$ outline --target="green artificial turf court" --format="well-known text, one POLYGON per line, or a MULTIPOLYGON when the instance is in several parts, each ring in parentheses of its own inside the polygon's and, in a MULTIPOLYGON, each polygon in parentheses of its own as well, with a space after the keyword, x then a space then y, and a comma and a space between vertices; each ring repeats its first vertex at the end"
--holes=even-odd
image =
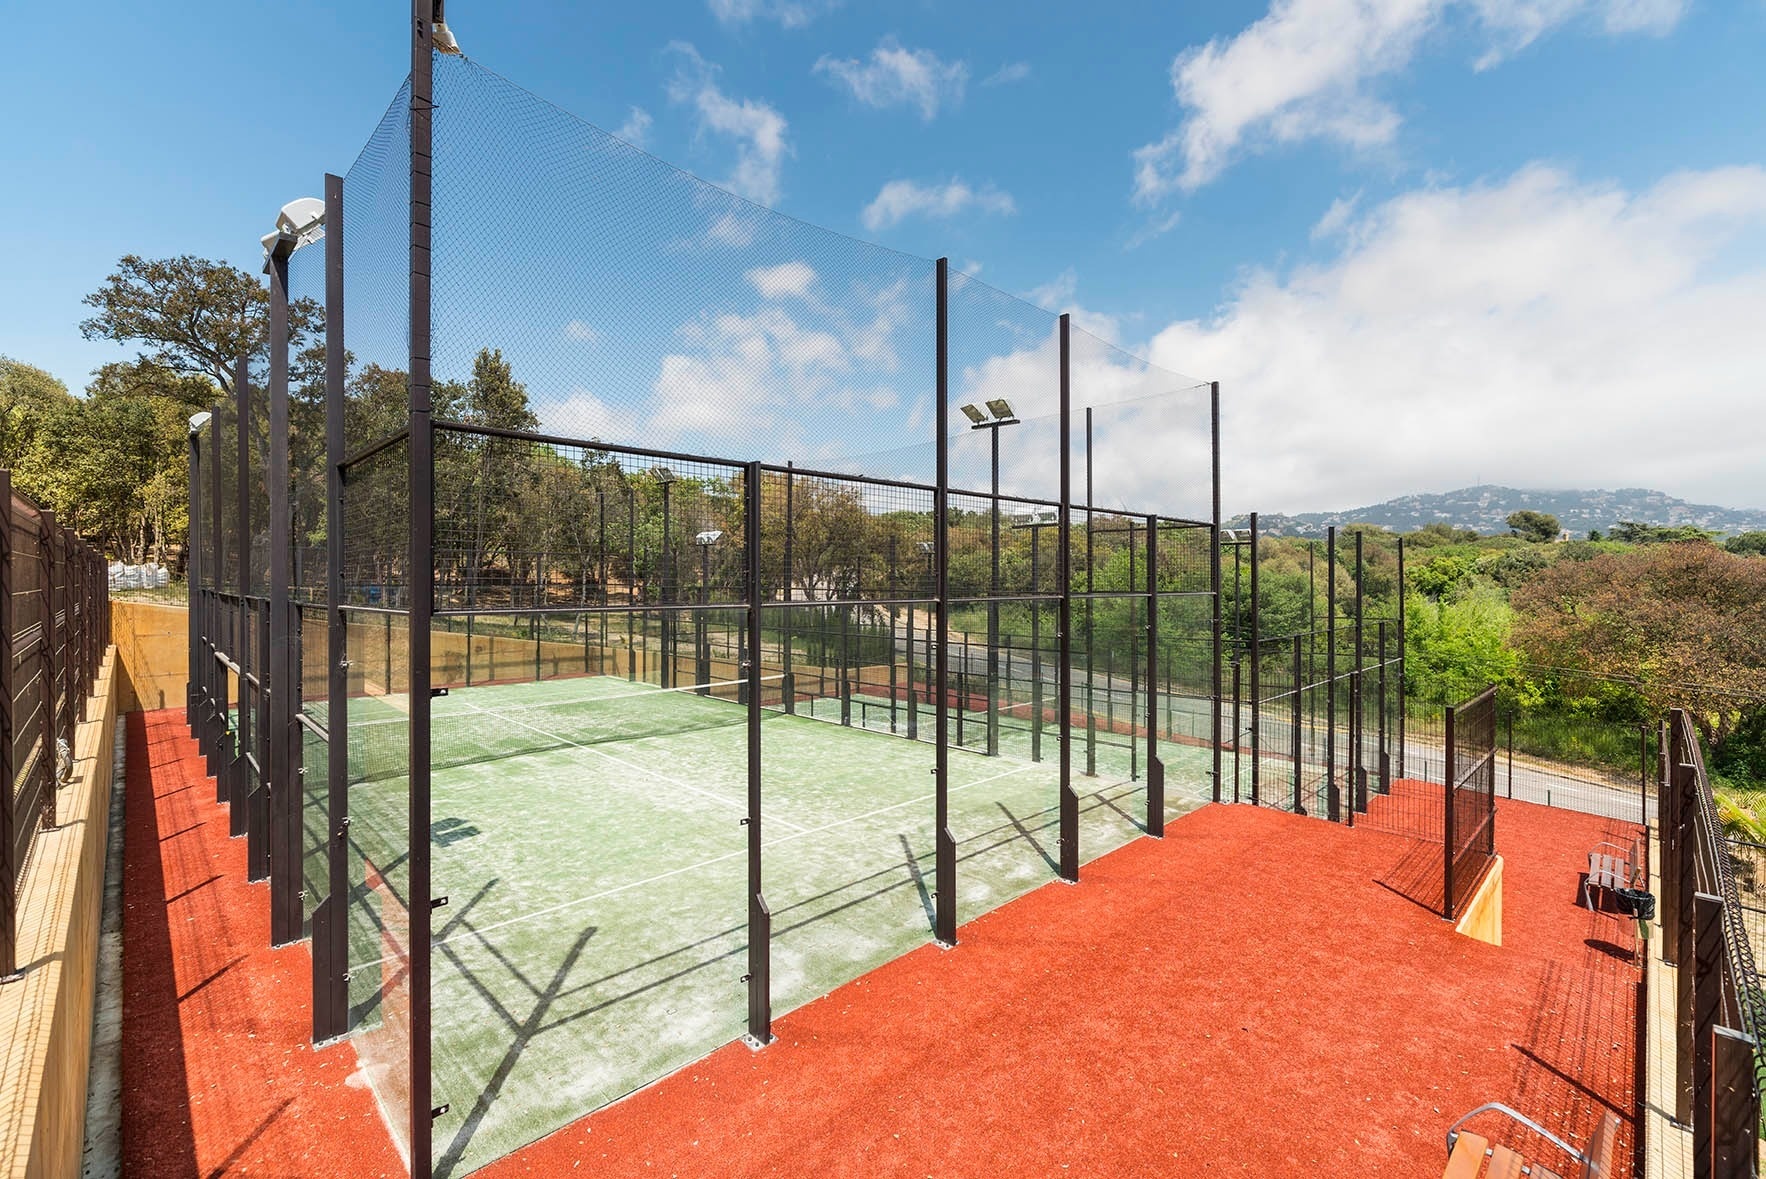
MULTIPOLYGON (((732 700, 600 676, 457 689, 434 701, 431 851, 434 894, 448 899, 432 916, 433 1101, 450 1107, 434 1124, 437 1174, 464 1174, 742 1036, 746 1019, 746 708, 732 700)), ((789 715, 769 708, 762 723, 764 891, 773 915, 772 1000, 775 1017, 931 940, 934 864, 932 714, 922 714, 920 742, 827 720, 825 699, 789 715)), ((352 823, 351 986, 363 1063, 396 1133, 402 1133, 403 914, 407 782, 399 771, 406 731, 399 696, 351 698, 352 823)), ((1057 730, 1044 731, 1042 763, 1029 761, 1027 734, 1005 724, 999 758, 952 748, 949 763, 950 824, 958 845, 959 922, 970 919, 1055 878, 1059 856, 1057 730)), ((1076 742, 1074 784, 1081 797, 1081 860, 1089 860, 1143 834, 1145 784, 1127 776, 1127 749, 1101 751, 1097 778, 1083 776, 1083 746, 1076 742)), ((1191 809, 1206 797, 1205 747, 1165 744, 1168 817, 1191 809)))

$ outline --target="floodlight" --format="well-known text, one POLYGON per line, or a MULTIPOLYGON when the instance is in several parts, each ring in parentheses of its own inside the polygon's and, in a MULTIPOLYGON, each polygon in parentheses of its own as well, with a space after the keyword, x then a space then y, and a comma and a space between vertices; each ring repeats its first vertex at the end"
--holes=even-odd
POLYGON ((986 402, 987 407, 992 413, 996 420, 1005 421, 1016 417, 1008 401, 1002 398, 990 399, 986 402))
POLYGON ((189 419, 189 427, 191 435, 196 435, 207 426, 212 417, 212 413, 208 411, 202 411, 192 415, 189 419))
POLYGON ((669 484, 676 480, 677 476, 668 467, 658 464, 649 469, 648 473, 650 477, 660 484, 669 484))
POLYGON ((971 404, 961 405, 961 410, 972 423, 977 425, 984 424, 987 420, 986 416, 980 408, 971 404))
POLYGON ((282 206, 277 218, 277 229, 296 238, 296 248, 306 245, 322 236, 325 219, 325 205, 322 199, 314 197, 300 197, 282 206))
POLYGON ((462 51, 451 31, 444 22, 437 20, 432 27, 432 40, 433 46, 436 51, 445 55, 462 55, 462 51))
POLYGON ((712 546, 719 542, 723 534, 722 530, 713 529, 699 532, 696 536, 695 543, 701 546, 712 546))
POLYGON ((918 543, 919 551, 925 555, 931 555, 934 551, 934 543, 926 541, 922 541, 918 543))

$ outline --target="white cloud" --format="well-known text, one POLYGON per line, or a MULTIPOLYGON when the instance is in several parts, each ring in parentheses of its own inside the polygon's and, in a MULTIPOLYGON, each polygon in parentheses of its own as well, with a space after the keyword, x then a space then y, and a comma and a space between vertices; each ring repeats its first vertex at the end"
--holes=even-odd
POLYGON ((584 387, 576 386, 565 396, 555 401, 540 404, 535 408, 542 430, 567 437, 599 439, 605 441, 629 437, 633 432, 633 415, 620 412, 584 387))
POLYGON ((1332 237, 1342 233, 1348 225, 1359 202, 1360 193, 1351 196, 1334 200, 1327 210, 1314 225, 1309 233, 1314 241, 1332 237))
POLYGON ((759 21, 769 21, 788 29, 805 27, 824 12, 837 6, 838 0, 708 0, 708 5, 715 18, 725 26, 736 27, 759 21))
POLYGON ((734 139, 738 156, 733 173, 722 183, 734 192, 762 204, 775 204, 780 194, 780 168, 790 149, 786 139, 787 121, 772 107, 759 99, 736 100, 724 93, 717 83, 718 67, 706 61, 691 44, 676 42, 668 47, 681 58, 680 66, 667 89, 672 101, 693 106, 701 129, 734 139))
POLYGON ((1401 122, 1397 113, 1370 91, 1375 80, 1408 67, 1425 38, 1456 4, 1469 7, 1487 43, 1474 65, 1485 69, 1556 27, 1582 16, 1592 16, 1608 34, 1667 32, 1678 20, 1687 0, 1274 0, 1265 16, 1235 35, 1183 50, 1171 64, 1171 82, 1186 116, 1180 128, 1134 151, 1136 201, 1147 205, 1177 191, 1192 191, 1217 177, 1238 155, 1261 146, 1319 139, 1361 150, 1391 142, 1401 122))
POLYGON ((874 232, 891 227, 909 216, 918 215, 947 218, 972 209, 993 214, 1010 214, 1016 211, 1015 203, 1010 195, 987 184, 976 190, 958 178, 947 183, 923 185, 911 180, 893 180, 884 184, 876 198, 861 211, 861 222, 867 230, 874 232))
POLYGON ((1077 303, 1078 278, 1075 270, 1069 267, 1053 279, 1026 292, 1025 297, 1031 302, 1051 312, 1070 314, 1074 326, 1110 342, 1115 342, 1121 338, 1121 324, 1118 317, 1084 308, 1077 303))
MULTIPOLYGON (((1766 169, 1750 167, 1673 174, 1641 193, 1579 181, 1555 168, 1534 164, 1499 182, 1413 191, 1345 220, 1335 257, 1285 273, 1254 272, 1211 320, 1175 323, 1154 337, 1148 354, 1155 361, 1221 379, 1228 510, 1349 508, 1404 492, 1470 485, 1476 478, 1525 486, 1654 486, 1697 499, 1764 506, 1757 437, 1741 426, 1755 417, 1762 370, 1757 343, 1760 309, 1766 306, 1766 169)), ((1202 422, 1149 423, 1141 481, 1153 491, 1167 466, 1161 447, 1202 422)))
POLYGON ((652 116, 644 109, 635 105, 630 108, 628 118, 614 133, 616 137, 638 147, 643 147, 653 121, 652 116))
POLYGON ((1168 232, 1181 221, 1181 211, 1172 210, 1161 215, 1154 216, 1144 225, 1133 233, 1125 244, 1126 249, 1132 250, 1168 232))
POLYGON ((1003 65, 979 84, 985 87, 1010 84, 1027 79, 1032 71, 1028 62, 1016 62, 1003 65))
POLYGON ((842 59, 823 54, 812 69, 843 85, 860 103, 879 108, 905 105, 917 107, 925 120, 933 119, 942 105, 960 104, 968 77, 966 62, 945 62, 929 49, 906 49, 893 39, 886 39, 873 50, 868 60, 842 59))
POLYGON ((564 326, 563 333, 566 338, 574 342, 589 344, 598 344, 603 338, 602 333, 587 322, 579 319, 573 319, 564 326))
POLYGON ((745 276, 750 283, 763 298, 776 299, 786 296, 801 296, 806 294, 816 279, 816 271, 807 263, 799 259, 772 266, 756 268, 748 271, 745 276))

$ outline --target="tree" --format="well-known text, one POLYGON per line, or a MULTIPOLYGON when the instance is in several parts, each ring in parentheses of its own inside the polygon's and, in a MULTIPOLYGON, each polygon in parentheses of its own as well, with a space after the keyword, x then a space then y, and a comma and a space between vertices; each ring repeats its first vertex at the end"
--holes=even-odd
POLYGON ((1491 684, 1514 688, 1521 680, 1518 655, 1508 642, 1513 616, 1498 591, 1486 586, 1453 601, 1432 601, 1412 594, 1407 606, 1405 635, 1406 691, 1414 699, 1437 704, 1455 703, 1491 684))
POLYGON ((1742 720, 1766 679, 1766 563, 1732 555, 1708 543, 1654 544, 1585 561, 1559 561, 1512 593, 1517 619, 1515 642, 1534 664, 1633 682, 1649 711, 1658 715, 1676 706, 1688 709, 1708 741, 1721 742, 1742 720))
POLYGON ((1723 546, 1728 553, 1745 556, 1766 556, 1766 531, 1748 531, 1729 538, 1723 546))
POLYGON ((1599 529, 1590 529, 1587 536, 1588 542, 1597 542, 1602 539, 1602 535, 1599 529))
POLYGON ((51 415, 71 405, 74 401, 63 383, 44 370, 0 355, 0 468, 15 469, 31 449, 38 427, 51 415))
POLYGON ((1512 534, 1534 543, 1548 543, 1556 541, 1561 531, 1560 521, 1551 514, 1530 510, 1519 510, 1509 514, 1505 521, 1512 534))
POLYGON ((1688 541, 1709 542, 1714 534, 1690 525, 1661 525, 1630 521, 1621 521, 1611 528, 1611 539, 1637 545, 1684 542, 1688 541))
MULTIPOLYGON (((100 288, 82 301, 97 312, 79 325, 84 337, 138 345, 143 351, 135 370, 157 391, 161 390, 156 370, 185 377, 204 376, 227 397, 234 393, 234 370, 239 358, 250 359, 260 370, 267 359, 269 338, 269 294, 267 286, 254 276, 226 264, 188 255, 165 259, 148 259, 126 254, 100 288)), ((310 385, 314 366, 322 367, 323 351, 315 347, 322 332, 322 312, 316 301, 302 298, 289 301, 290 386, 310 385)), ((194 397, 201 395, 201 385, 173 386, 194 397)), ((209 400, 190 400, 191 410, 206 408, 209 400)))

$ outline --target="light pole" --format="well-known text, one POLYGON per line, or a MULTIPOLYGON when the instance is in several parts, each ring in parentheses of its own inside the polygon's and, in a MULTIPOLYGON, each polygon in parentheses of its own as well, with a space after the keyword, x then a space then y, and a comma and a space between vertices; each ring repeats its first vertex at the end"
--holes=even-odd
POLYGON ((1000 430, 1019 422, 1009 402, 1002 398, 994 398, 985 403, 991 418, 976 405, 966 404, 960 408, 970 422, 972 430, 988 430, 991 435, 991 551, 990 596, 988 606, 988 637, 987 670, 988 702, 986 723, 987 755, 996 757, 999 752, 998 675, 999 616, 998 611, 1000 548, 1000 430))
POLYGON ((701 552, 701 577, 700 610, 696 612, 695 638, 696 662, 696 678, 699 695, 708 695, 710 679, 710 654, 707 630, 706 609, 709 605, 709 557, 712 547, 716 545, 723 535, 722 531, 713 529, 699 532, 694 539, 701 552))
POLYGON ((672 546, 671 513, 670 501, 672 484, 677 478, 667 466, 655 465, 649 471, 649 475, 662 489, 663 536, 662 541, 660 645, 662 658, 660 686, 667 689, 674 686, 674 620, 671 609, 674 556, 672 546))

